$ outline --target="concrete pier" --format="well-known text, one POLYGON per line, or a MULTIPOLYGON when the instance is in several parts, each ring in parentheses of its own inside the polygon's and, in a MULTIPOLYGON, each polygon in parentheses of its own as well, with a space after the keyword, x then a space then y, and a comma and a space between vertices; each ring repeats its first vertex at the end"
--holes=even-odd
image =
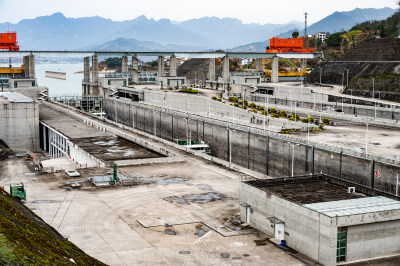
POLYGON ((24 56, 23 58, 23 62, 25 69, 25 78, 28 78, 35 79, 35 67, 34 56, 32 55, 28 56, 24 56))
POLYGON ((29 56, 24 56, 23 59, 23 63, 25 70, 25 78, 29 78, 29 56))
POLYGON ((90 81, 90 57, 84 57, 84 83, 89 83, 90 81))
POLYGON ((279 58, 276 56, 275 55, 272 59, 272 65, 271 78, 271 82, 273 83, 277 83, 279 81, 278 74, 279 69, 278 68, 279 58))
POLYGON ((215 80, 215 60, 214 58, 210 58, 209 61, 209 67, 208 78, 210 82, 214 82, 215 80))
POLYGON ((177 65, 176 56, 174 55, 170 57, 170 67, 169 76, 172 77, 176 77, 177 75, 177 65))
POLYGON ((95 54, 93 57, 92 55, 92 84, 94 85, 98 85, 99 76, 98 67, 98 58, 95 54))
POLYGON ((35 57, 32 55, 28 57, 29 59, 29 78, 35 79, 36 78, 35 75, 35 57))
POLYGON ((132 70, 131 74, 132 78, 132 83, 135 84, 139 84, 139 71, 138 58, 136 56, 132 56, 132 70))
POLYGON ((230 76, 229 71, 229 58, 230 57, 227 56, 223 57, 223 59, 222 74, 222 78, 224 83, 228 83, 229 81, 229 77, 230 79, 229 74, 230 76))
POLYGON ((123 73, 127 73, 128 71, 128 58, 127 56, 123 56, 122 58, 122 62, 121 71, 123 73))
POLYGON ((256 61, 256 71, 263 71, 263 69, 262 58, 257 58, 256 61))
POLYGON ((158 59, 158 76, 160 77, 164 76, 164 58, 163 56, 159 56, 158 59))

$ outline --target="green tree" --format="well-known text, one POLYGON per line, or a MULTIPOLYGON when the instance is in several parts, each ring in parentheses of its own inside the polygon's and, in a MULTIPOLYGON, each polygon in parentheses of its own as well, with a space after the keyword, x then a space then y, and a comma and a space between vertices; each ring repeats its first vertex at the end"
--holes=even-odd
POLYGON ((292 34, 292 36, 294 39, 298 37, 299 36, 299 32, 298 31, 294 31, 292 34))
POLYGON ((111 58, 107 58, 106 60, 106 64, 107 68, 113 68, 120 67, 122 64, 122 58, 120 57, 113 57, 111 58))
POLYGON ((342 38, 341 33, 335 33, 329 36, 326 41, 327 45, 333 48, 339 48, 341 44, 342 38))

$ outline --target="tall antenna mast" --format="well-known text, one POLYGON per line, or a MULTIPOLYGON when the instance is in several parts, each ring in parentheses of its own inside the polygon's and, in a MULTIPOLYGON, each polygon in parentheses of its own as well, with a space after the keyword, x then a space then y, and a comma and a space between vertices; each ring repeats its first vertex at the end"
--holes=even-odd
POLYGON ((305 37, 307 37, 307 19, 308 13, 306 13, 308 12, 304 13, 305 17, 305 37))

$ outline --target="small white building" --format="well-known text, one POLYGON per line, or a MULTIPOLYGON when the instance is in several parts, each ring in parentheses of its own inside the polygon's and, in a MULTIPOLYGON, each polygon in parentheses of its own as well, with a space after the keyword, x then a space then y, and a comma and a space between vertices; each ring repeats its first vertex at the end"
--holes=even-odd
POLYGON ((275 241, 285 241, 287 246, 296 250, 325 265, 331 265, 372 259, 400 254, 400 203, 399 198, 391 195, 381 196, 380 192, 364 187, 358 187, 341 180, 322 175, 293 178, 285 178, 248 181, 242 183, 240 195, 242 221, 246 222, 252 226, 276 239, 275 241), (358 189, 364 193, 357 193, 358 189))
POLYGON ((318 32, 317 34, 316 32, 315 39, 317 39, 321 40, 322 43, 324 43, 327 38, 327 33, 325 32, 318 32))

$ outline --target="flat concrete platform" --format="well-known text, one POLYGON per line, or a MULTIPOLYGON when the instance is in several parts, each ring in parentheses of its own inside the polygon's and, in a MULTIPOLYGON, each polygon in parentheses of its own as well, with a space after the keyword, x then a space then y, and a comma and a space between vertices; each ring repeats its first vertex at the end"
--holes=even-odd
POLYGON ((75 144, 93 156, 105 162, 124 161, 129 162, 127 161, 138 159, 144 159, 165 157, 165 156, 136 144, 132 142, 114 135, 108 132, 102 131, 83 123, 64 114, 56 111, 41 104, 40 109, 40 118, 42 122, 53 128, 67 137, 75 144))
POLYGON ((273 194, 284 199, 300 204, 307 204, 325 202, 361 198, 366 196, 360 193, 348 193, 347 189, 341 186, 327 182, 323 180, 307 179, 302 180, 290 180, 279 182, 269 183, 261 181, 250 181, 249 185, 255 186, 262 190, 273 194))
POLYGON ((140 146, 136 144, 122 138, 115 136, 98 136, 98 137, 71 139, 72 142, 80 147, 97 158, 106 161, 125 160, 136 159, 153 158, 164 157, 164 156, 155 152, 140 146))
POLYGON ((82 123, 73 118, 63 114, 41 104, 39 110, 39 117, 40 121, 46 124, 60 132, 67 137, 72 139, 77 138, 89 138, 103 136, 114 136, 108 132, 104 132, 82 123))
MULTIPOLYGON (((363 126, 325 126, 321 134, 310 133, 310 141, 318 142, 337 146, 345 148, 350 148, 353 150, 360 152, 365 152, 366 146, 366 142, 368 142, 368 154, 381 156, 390 159, 400 159, 400 130, 371 127, 368 128, 368 137, 367 134, 367 129, 365 125, 363 126)), ((302 138, 307 138, 307 133, 302 133, 302 138)))
POLYGON ((294 265, 315 264, 309 258, 295 252, 284 251, 267 240, 271 237, 250 228, 239 220, 239 180, 244 177, 239 173, 221 167, 193 156, 189 156, 187 162, 156 165, 134 166, 119 168, 119 173, 136 179, 138 183, 131 187, 97 188, 86 181, 88 176, 105 174, 112 170, 106 168, 78 169, 81 178, 70 178, 63 172, 52 174, 25 174, 33 172, 34 164, 24 159, 10 159, 0 162, 0 185, 6 185, 12 182, 21 181, 26 185, 27 193, 26 205, 66 237, 90 255, 110 265, 281 265, 294 265), (80 190, 66 189, 68 182, 79 182, 83 185, 80 190))

